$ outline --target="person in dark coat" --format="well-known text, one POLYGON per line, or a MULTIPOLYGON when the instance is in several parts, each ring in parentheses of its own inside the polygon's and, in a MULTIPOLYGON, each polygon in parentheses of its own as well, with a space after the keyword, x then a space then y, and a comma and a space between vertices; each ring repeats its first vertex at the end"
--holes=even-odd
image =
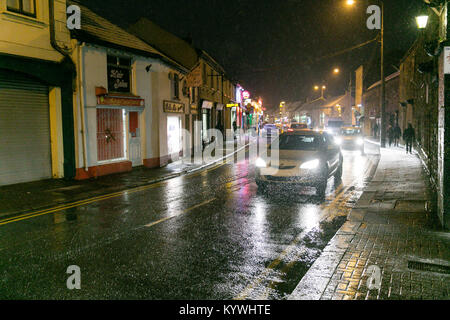
POLYGON ((392 126, 389 126, 389 128, 387 132, 389 144, 389 146, 390 148, 394 140, 394 130, 392 126))
POLYGON ((408 128, 404 131, 403 138, 405 140, 406 146, 406 152, 412 153, 412 144, 414 143, 415 139, 415 131, 410 122, 408 125, 408 128))
POLYGON ((399 143, 399 140, 402 134, 401 128, 397 124, 394 129, 394 146, 398 147, 399 143))
POLYGON ((375 124, 373 128, 373 134, 374 138, 377 138, 378 136, 378 131, 379 129, 378 124, 375 124))

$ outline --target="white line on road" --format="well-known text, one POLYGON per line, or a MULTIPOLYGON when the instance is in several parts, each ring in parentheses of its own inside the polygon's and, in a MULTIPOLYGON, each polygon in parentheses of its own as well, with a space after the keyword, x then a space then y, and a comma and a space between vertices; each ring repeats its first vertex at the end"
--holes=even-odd
POLYGON ((164 218, 157 221, 152 222, 148 224, 144 225, 144 227, 151 227, 158 224, 177 217, 187 213, 195 209, 210 203, 216 200, 216 198, 211 198, 213 199, 208 200, 189 208, 175 215, 174 215, 167 217, 164 218))

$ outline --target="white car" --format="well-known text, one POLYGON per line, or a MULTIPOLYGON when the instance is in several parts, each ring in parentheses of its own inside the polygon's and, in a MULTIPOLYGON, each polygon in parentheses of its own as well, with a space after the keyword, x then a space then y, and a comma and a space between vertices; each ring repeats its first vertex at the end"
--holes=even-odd
POLYGON ((336 144, 331 136, 324 132, 318 132, 310 130, 303 130, 288 133, 281 135, 269 148, 270 155, 277 154, 273 150, 278 148, 278 159, 273 159, 267 155, 261 157, 256 160, 256 181, 259 188, 264 192, 269 185, 285 186, 289 187, 293 185, 308 186, 316 187, 317 196, 324 197, 329 178, 334 177, 339 181, 341 180, 343 168, 343 157, 339 146, 336 144))
POLYGON ((359 127, 343 127, 340 132, 335 138, 335 142, 340 145, 342 149, 356 150, 360 150, 363 155, 365 150, 364 145, 364 137, 362 133, 362 129, 359 127))

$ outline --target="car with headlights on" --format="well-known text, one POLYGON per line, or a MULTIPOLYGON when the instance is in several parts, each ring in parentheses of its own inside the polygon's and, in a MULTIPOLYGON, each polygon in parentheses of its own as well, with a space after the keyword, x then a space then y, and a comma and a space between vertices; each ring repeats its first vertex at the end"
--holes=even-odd
POLYGON ((362 129, 359 127, 342 127, 340 132, 335 138, 336 144, 340 145, 342 149, 353 150, 360 150, 363 155, 365 150, 364 145, 364 137, 362 133, 362 129))
POLYGON ((318 196, 324 197, 328 181, 333 176, 339 181, 341 180, 343 168, 343 157, 339 146, 335 144, 333 137, 325 132, 308 130, 299 130, 294 132, 290 132, 283 134, 272 143, 268 148, 267 153, 256 160, 256 183, 262 192, 273 186, 289 188, 293 186, 310 186, 315 187, 318 196))

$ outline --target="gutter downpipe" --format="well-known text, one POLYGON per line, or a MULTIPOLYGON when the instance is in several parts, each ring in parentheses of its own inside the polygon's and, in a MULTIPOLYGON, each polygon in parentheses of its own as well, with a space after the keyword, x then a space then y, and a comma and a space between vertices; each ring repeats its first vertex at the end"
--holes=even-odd
POLYGON ((84 42, 80 44, 82 45, 78 45, 78 62, 79 70, 78 68, 79 80, 78 86, 79 88, 79 94, 81 122, 82 145, 83 149, 83 167, 85 172, 88 172, 87 153, 86 130, 85 131, 86 126, 85 107, 85 92, 83 82, 84 84, 84 75, 83 71, 84 61, 84 52, 83 48, 86 46, 84 42))
MULTIPOLYGON (((76 65, 73 60, 70 54, 70 48, 66 48, 64 49, 59 46, 56 40, 55 23, 55 15, 54 0, 50 0, 48 1, 49 7, 49 20, 50 38, 50 42, 52 47, 64 57, 71 66, 71 69, 76 71, 77 70, 76 65)), ((76 81, 76 79, 74 83, 74 78, 76 78, 76 74, 75 77, 72 77, 72 89, 74 85, 76 81)), ((74 159, 74 166, 75 171, 74 175, 76 175, 76 159, 74 159)), ((76 157, 76 154, 73 155, 76 157)), ((75 134, 74 131, 73 134, 75 134)))
POLYGON ((82 67, 81 63, 84 59, 81 59, 81 54, 84 54, 82 50, 85 44, 83 42, 81 46, 82 47, 78 46, 78 59, 79 65, 78 70, 76 65, 73 60, 68 51, 66 51, 59 46, 56 41, 55 30, 55 25, 54 18, 55 20, 54 0, 49 0, 49 11, 50 15, 49 19, 50 31, 50 39, 52 47, 56 50, 71 62, 73 69, 78 71, 79 76, 79 81, 78 85, 79 91, 79 97, 81 113, 81 122, 82 128, 81 132, 82 136, 83 152, 83 166, 85 171, 88 171, 87 158, 87 148, 86 143, 85 124, 84 101, 84 94, 83 96, 84 89, 82 85, 82 80, 81 76, 82 72, 82 67))

